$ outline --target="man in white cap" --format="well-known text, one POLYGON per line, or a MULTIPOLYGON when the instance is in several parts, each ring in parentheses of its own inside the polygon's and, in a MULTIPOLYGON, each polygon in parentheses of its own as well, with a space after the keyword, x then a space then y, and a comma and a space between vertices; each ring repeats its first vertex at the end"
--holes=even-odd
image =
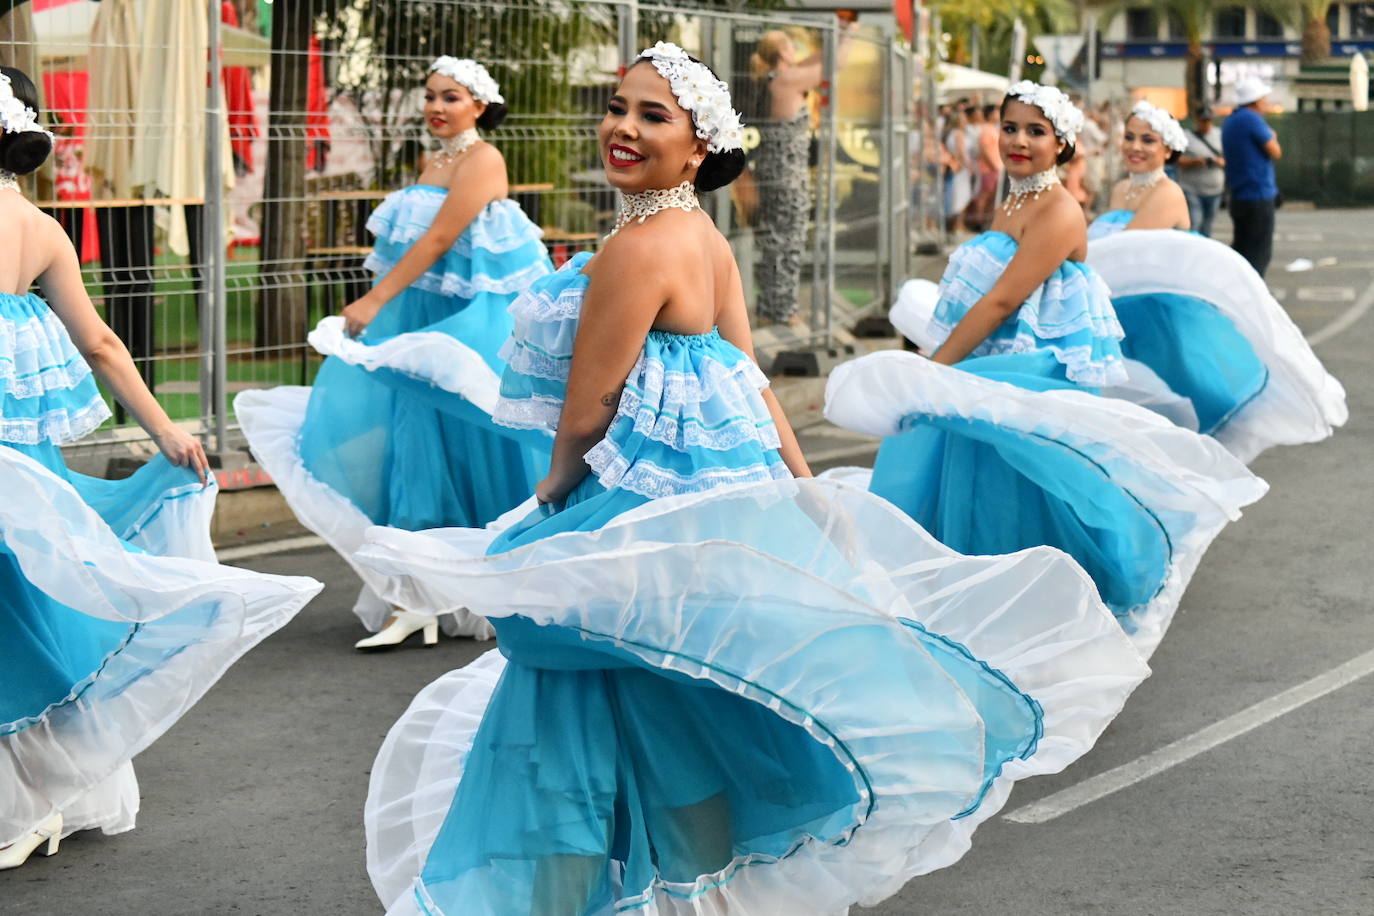
POLYGON ((1262 116, 1271 87, 1256 77, 1246 77, 1235 86, 1236 108, 1223 124, 1222 141, 1226 175, 1230 188, 1230 212, 1234 228, 1233 247, 1263 276, 1271 258, 1278 192, 1273 163, 1283 155, 1277 137, 1262 116))

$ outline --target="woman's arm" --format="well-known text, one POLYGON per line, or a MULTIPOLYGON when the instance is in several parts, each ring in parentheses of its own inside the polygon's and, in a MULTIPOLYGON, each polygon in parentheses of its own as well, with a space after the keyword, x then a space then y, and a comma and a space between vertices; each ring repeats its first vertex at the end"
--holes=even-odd
MULTIPOLYGON (((730 301, 717 317, 717 326, 721 336, 742 351, 757 365, 742 284, 737 264, 731 256, 730 301)), ((813 475, 804 457, 794 431, 771 387, 760 392, 770 412, 780 439, 779 453, 793 477, 808 478, 813 475)))
POLYGON ((1072 198, 1065 196, 1057 206, 1047 207, 1036 215, 1033 229, 1027 231, 1019 242, 1017 252, 992 288, 967 313, 931 358, 936 362, 951 366, 964 359, 1020 308, 1027 298, 1051 276, 1083 243, 1085 234, 1082 212, 1072 198))
POLYGON ((385 305, 412 284, 435 264, 454 244, 471 222, 490 202, 505 197, 508 187, 504 161, 498 150, 482 143, 466 153, 467 160, 454 170, 448 193, 432 224, 399 261, 371 290, 342 310, 348 333, 353 336, 360 335, 385 305))
POLYGON ((646 264, 661 264, 673 243, 672 235, 659 231, 660 226, 646 226, 618 235, 597 254, 579 320, 563 408, 555 436, 549 475, 535 487, 536 498, 542 503, 561 503, 589 472, 583 456, 604 437, 618 406, 624 384, 642 349, 648 333, 667 297, 671 285, 665 270, 644 270, 646 264))
POLYGON ((194 470, 203 484, 208 481, 209 464, 201 443, 173 422, 145 385, 126 347, 99 316, 83 284, 78 260, 72 244, 56 221, 43 221, 44 242, 56 253, 37 280, 50 306, 66 328, 76 347, 95 373, 150 436, 171 463, 194 470))

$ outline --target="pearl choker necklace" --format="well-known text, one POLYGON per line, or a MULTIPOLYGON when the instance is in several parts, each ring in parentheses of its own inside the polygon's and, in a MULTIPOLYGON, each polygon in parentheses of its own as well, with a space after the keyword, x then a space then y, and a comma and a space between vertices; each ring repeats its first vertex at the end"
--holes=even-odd
POLYGON ((476 128, 470 128, 451 138, 443 138, 439 140, 441 150, 435 157, 435 167, 444 168, 451 164, 459 156, 474 145, 480 140, 480 136, 476 128))
POLYGON ((1124 192, 1124 198, 1128 201, 1140 196, 1158 184, 1165 176, 1165 172, 1162 167, 1145 173, 1131 174, 1129 178, 1130 187, 1124 192))
POLYGON ((1024 178, 1009 177, 1009 191, 1002 205, 1003 212, 1009 214, 1022 208, 1027 198, 1037 201, 1042 193, 1060 182, 1056 167, 1024 178))
POLYGON ((623 194, 619 212, 615 225, 606 238, 607 240, 632 221, 643 223, 649 216, 666 209, 677 208, 687 212, 700 209, 700 203, 695 189, 691 181, 685 181, 673 188, 648 190, 643 192, 623 194))
POLYGON ((0 190, 12 190, 21 194, 17 175, 6 170, 0 169, 0 190))

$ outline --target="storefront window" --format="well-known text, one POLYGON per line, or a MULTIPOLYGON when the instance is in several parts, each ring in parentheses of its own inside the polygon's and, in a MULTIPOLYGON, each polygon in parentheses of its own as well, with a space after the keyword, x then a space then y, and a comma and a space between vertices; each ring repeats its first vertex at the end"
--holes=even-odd
POLYGON ((1284 31, 1282 23, 1272 15, 1260 10, 1256 10, 1255 33, 1257 38, 1264 38, 1275 39, 1284 37, 1284 31))
POLYGON ((1243 39, 1247 37, 1246 30, 1246 8, 1238 6, 1219 7, 1215 15, 1215 34, 1218 39, 1243 39))
POLYGON ((1158 39, 1158 21, 1154 10, 1146 7, 1133 7, 1127 9, 1126 27, 1128 40, 1154 41, 1158 39))
POLYGON ((1353 37, 1362 37, 1374 35, 1374 3, 1356 3, 1348 5, 1348 36, 1353 37))

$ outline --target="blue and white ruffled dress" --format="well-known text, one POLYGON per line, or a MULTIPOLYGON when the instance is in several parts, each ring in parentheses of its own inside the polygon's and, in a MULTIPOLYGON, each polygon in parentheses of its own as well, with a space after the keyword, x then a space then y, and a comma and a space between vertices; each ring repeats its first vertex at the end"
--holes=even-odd
POLYGON ((1089 242, 1102 238, 1105 238, 1123 231, 1135 217, 1135 211, 1123 209, 1105 211, 1094 219, 1087 229, 1089 242))
MULTIPOLYGON (((1083 566, 1140 650, 1148 656, 1158 644, 1203 553, 1222 528, 1265 491, 1265 485, 1218 444, 1139 406, 1099 394, 1090 381, 1117 381, 1124 373, 1118 342, 1120 336, 1104 284, 1089 267, 1070 262, 1028 300, 1035 305, 1029 320, 1014 316, 981 352, 951 368, 905 352, 876 353, 839 366, 828 382, 826 416, 838 425, 884 438, 872 472, 848 470, 838 473, 892 502, 947 546, 968 554, 1003 553, 1044 544, 1064 550, 1083 566), (1044 314, 1055 316, 1055 327, 1077 328, 1083 336, 1075 346, 1031 329, 1044 314), (1066 359, 1070 352, 1099 355, 1080 363, 1066 359)), ((921 309, 909 307, 893 323, 913 329, 933 351, 972 304, 989 291, 1016 249, 1009 237, 997 233, 990 242, 975 240, 978 256, 955 253, 925 325, 913 316, 921 309)), ((1159 400, 1177 411, 1180 399, 1155 380, 1159 400)))
MULTIPOLYGON (((394 578, 386 594, 394 600, 461 600, 493 621, 501 646, 423 690, 388 735, 373 769, 366 811, 369 874, 391 916, 512 913, 833 914, 889 896, 912 876, 949 864, 967 850, 974 827, 1002 805, 1015 779, 1062 768, 1087 750, 1147 670, 1080 570, 1058 551, 1032 550, 1005 557, 962 557, 943 547, 885 502, 843 483, 790 479, 777 452, 778 436, 760 392, 767 382, 750 358, 714 332, 690 336, 652 331, 629 377, 605 438, 586 455, 591 472, 561 506, 511 514, 489 530, 373 531, 359 558, 394 578)), ((559 418, 586 280, 581 254, 518 300, 497 420, 550 431, 559 418)))
MULTIPOLYGON (((1089 246, 1088 261, 1110 288, 1113 304, 1126 334, 1121 346, 1132 378, 1147 374, 1158 378, 1174 393, 1187 401, 1196 417, 1195 429, 1214 437, 1247 464, 1271 445, 1311 443, 1325 439, 1348 418, 1344 389, 1324 368, 1309 344, 1251 266, 1228 246, 1196 234, 1171 230, 1135 230, 1101 237, 1089 246)), ((1111 394, 1139 401, 1140 386, 1126 384, 1111 394)))
POLYGON ((216 490, 158 456, 125 480, 101 480, 70 471, 60 449, 96 428, 110 414, 85 363, 58 318, 38 296, 0 294, 0 483, 6 495, 0 502, 0 738, 0 847, 25 837, 56 811, 63 812, 65 833, 97 827, 111 834, 133 828, 139 794, 130 761, 185 713, 239 656, 288 621, 322 586, 311 579, 269 576, 215 564, 208 534, 216 490))
MULTIPOLYGON (((311 344, 327 357, 311 388, 288 386, 239 394, 234 405, 256 458, 272 477, 301 522, 321 536, 351 563, 365 584, 354 609, 368 629, 378 630, 391 611, 377 596, 373 572, 351 561, 366 528, 377 523, 413 530, 435 527, 484 525, 523 500, 546 471, 550 440, 544 435, 518 436, 491 423, 504 362, 497 353, 512 329, 507 308, 518 293, 552 270, 540 232, 513 200, 488 203, 452 246, 428 271, 382 309, 360 339, 347 337, 341 316, 326 317, 308 337, 311 344)), ((448 193, 438 186, 414 185, 390 194, 367 221, 377 241, 365 265, 380 276, 386 275, 432 224, 448 193)), ((419 605, 408 610, 444 615, 444 627, 453 634, 488 636, 486 625, 456 607, 419 605)))

